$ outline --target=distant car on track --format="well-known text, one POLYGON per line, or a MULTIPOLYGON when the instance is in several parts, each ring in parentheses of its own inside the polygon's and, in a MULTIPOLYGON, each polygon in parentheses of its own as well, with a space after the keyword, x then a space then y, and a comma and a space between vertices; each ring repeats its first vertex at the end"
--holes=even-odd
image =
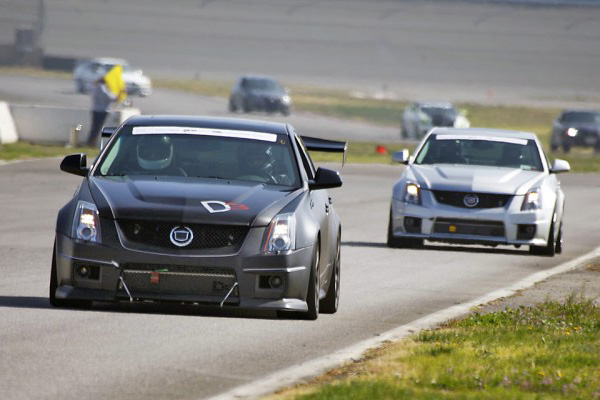
POLYGON ((570 170, 568 162, 556 159, 551 167, 535 134, 491 129, 473 129, 435 128, 421 141, 414 156, 409 158, 407 150, 393 154, 394 161, 408 164, 400 179, 393 187, 387 242, 390 247, 414 247, 422 245, 424 239, 443 242, 492 245, 528 245, 531 253, 551 256, 562 251, 562 229, 565 197, 556 174, 570 170))
POLYGON ((600 152, 600 112, 589 110, 566 110, 554 121, 551 142, 551 150, 554 151, 561 147, 565 152, 569 152, 572 146, 593 147, 596 152, 600 152))
POLYGON ((291 99, 289 90, 285 88, 276 80, 272 78, 263 76, 242 76, 236 82, 232 88, 229 100, 229 112, 235 112, 242 111, 246 113, 254 111, 262 111, 270 113, 280 112, 282 114, 288 116, 291 112, 291 99))
POLYGON ((77 92, 82 93, 89 93, 93 88, 94 82, 111 70, 115 66, 120 64, 123 68, 123 79, 125 82, 128 95, 149 96, 152 92, 152 84, 150 78, 143 73, 141 69, 134 69, 126 60, 115 58, 95 58, 88 60, 83 60, 76 65, 73 71, 73 77, 76 87, 77 92))
POLYGON ((469 128, 470 124, 468 120, 452 103, 446 102, 431 102, 422 101, 411 103, 404 111, 402 115, 401 126, 401 138, 406 139, 420 140, 432 127, 446 127, 469 128))
POLYGON ((85 154, 67 156, 61 163, 61 170, 85 177, 75 195, 58 213, 49 290, 50 303, 55 306, 90 306, 92 301, 133 301, 142 300, 210 304, 225 306, 299 312, 308 319, 316 319, 319 313, 336 313, 340 290, 340 257, 341 223, 326 189, 343 185, 337 171, 314 167, 307 150, 345 153, 346 143, 299 136, 290 125, 257 121, 195 117, 138 116, 131 118, 118 129, 106 128, 102 134, 112 136, 94 164, 88 168, 85 154))

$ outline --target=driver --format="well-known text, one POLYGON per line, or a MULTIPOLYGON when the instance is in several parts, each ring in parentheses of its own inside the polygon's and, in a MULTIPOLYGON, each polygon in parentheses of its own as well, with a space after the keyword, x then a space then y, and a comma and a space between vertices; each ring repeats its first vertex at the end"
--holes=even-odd
POLYGON ((241 174, 240 178, 246 178, 249 180, 257 180, 251 177, 264 179, 264 181, 274 181, 273 175, 274 165, 273 151, 271 146, 267 146, 253 143, 246 146, 241 146, 239 150, 241 152, 240 159, 241 174))
POLYGON ((139 138, 136 151, 137 159, 139 166, 145 170, 154 172, 167 170, 172 165, 173 157, 173 146, 171 138, 166 135, 144 135, 139 138))

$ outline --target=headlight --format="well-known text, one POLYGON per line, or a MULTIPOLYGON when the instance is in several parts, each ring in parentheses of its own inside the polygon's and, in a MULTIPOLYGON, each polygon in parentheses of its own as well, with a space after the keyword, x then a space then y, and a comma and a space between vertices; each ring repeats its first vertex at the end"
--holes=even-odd
POLYGON ((540 197, 541 197, 539 191, 536 189, 529 191, 525 196, 523 204, 521 210, 527 211, 532 210, 536 210, 541 208, 540 197))
POLYGON ((279 253, 291 250, 295 247, 295 219, 292 213, 281 214, 274 217, 270 225, 263 249, 264 254, 279 254, 279 253))
POLYGON ((573 137, 577 136, 578 132, 578 129, 574 128, 570 127, 572 128, 568 128, 566 131, 567 136, 572 137, 573 137))
POLYGON ((291 99, 289 95, 286 95, 281 98, 283 99, 281 99, 284 104, 289 104, 291 101, 291 99))
POLYGON ((415 204, 419 204, 421 203, 420 194, 420 189, 418 185, 414 183, 407 183, 405 187, 404 196, 404 202, 409 203, 415 204))
POLYGON ((79 201, 77 205, 73 222, 72 237, 81 240, 100 243, 101 239, 100 231, 99 214, 96 206, 92 203, 84 201, 79 201))

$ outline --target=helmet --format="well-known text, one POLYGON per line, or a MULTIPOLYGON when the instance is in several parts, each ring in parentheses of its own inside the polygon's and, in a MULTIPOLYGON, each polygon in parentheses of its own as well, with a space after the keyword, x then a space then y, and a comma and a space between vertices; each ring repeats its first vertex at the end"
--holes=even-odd
POLYGON ((143 168, 149 170, 159 170, 168 167, 171 163, 173 156, 173 146, 170 137, 165 135, 144 135, 140 137, 137 146, 137 156, 139 165, 143 168))
POLYGON ((267 146, 260 144, 256 144, 252 143, 247 146, 240 147, 240 157, 241 163, 248 175, 261 175, 259 176, 271 175, 273 168, 273 156, 271 146, 267 146))

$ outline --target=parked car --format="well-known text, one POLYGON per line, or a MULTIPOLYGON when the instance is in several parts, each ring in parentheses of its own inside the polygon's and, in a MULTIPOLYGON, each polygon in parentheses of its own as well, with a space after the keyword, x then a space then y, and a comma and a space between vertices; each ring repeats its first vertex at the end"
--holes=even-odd
POLYGON ((589 110, 566 110, 554 121, 551 142, 551 150, 554 151, 561 147, 565 152, 569 152, 572 146, 594 147, 596 152, 600 152, 600 112, 589 110))
POLYGON ((569 162, 556 159, 551 167, 536 136, 532 133, 487 129, 434 128, 419 144, 414 157, 409 157, 407 150, 393 154, 394 160, 407 165, 400 179, 393 187, 387 242, 390 247, 402 247, 421 246, 424 240, 471 244, 529 246, 530 253, 551 256, 562 251, 562 231, 565 197, 557 177, 558 173, 569 171, 569 162))
POLYGON ((278 81, 270 77, 256 76, 242 76, 236 82, 232 88, 229 100, 229 112, 235 112, 242 111, 246 113, 254 111, 262 111, 270 113, 279 112, 287 117, 291 112, 291 99, 289 90, 281 85, 278 81))
POLYGON ((73 77, 77 92, 82 93, 90 93, 96 80, 103 76, 116 65, 121 65, 123 69, 123 77, 128 95, 149 96, 152 92, 152 84, 150 78, 144 74, 142 70, 134 68, 125 60, 116 58, 96 58, 78 62, 73 71, 73 77))
POLYGON ((86 166, 86 154, 68 155, 61 163, 61 170, 84 177, 74 196, 58 213, 49 289, 50 303, 58 307, 89 307, 93 301, 140 301, 198 303, 224 306, 298 312, 307 319, 316 319, 319 313, 335 313, 339 307, 341 223, 326 189, 340 187, 342 182, 337 171, 315 168, 307 151, 345 152, 347 143, 299 136, 289 124, 219 118, 147 116, 129 118, 120 128, 104 128, 103 135, 113 135, 92 166, 86 166))
POLYGON ((401 123, 401 138, 406 139, 420 140, 432 127, 445 127, 470 128, 470 123, 466 117, 451 103, 447 102, 413 102, 403 112, 401 123))

